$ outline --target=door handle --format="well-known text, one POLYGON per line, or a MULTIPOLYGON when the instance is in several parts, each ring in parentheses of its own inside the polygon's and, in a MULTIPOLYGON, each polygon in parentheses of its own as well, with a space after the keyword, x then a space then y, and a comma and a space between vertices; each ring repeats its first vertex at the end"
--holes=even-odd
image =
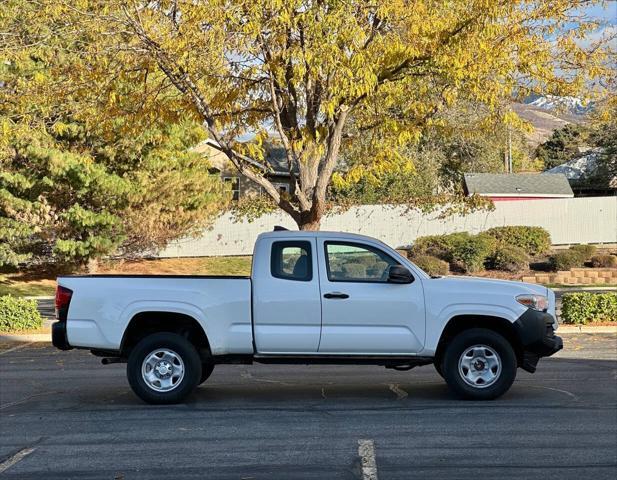
POLYGON ((323 295, 324 298, 329 299, 345 299, 349 298, 349 295, 345 293, 339 292, 331 292, 323 295))

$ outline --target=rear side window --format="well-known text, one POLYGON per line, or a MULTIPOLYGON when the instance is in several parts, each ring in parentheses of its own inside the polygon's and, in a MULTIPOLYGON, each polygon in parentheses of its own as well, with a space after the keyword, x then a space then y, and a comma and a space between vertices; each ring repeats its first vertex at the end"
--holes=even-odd
POLYGON ((273 277, 289 280, 302 281, 308 281, 312 280, 312 255, 310 242, 300 241, 273 242, 271 254, 271 273, 273 277))

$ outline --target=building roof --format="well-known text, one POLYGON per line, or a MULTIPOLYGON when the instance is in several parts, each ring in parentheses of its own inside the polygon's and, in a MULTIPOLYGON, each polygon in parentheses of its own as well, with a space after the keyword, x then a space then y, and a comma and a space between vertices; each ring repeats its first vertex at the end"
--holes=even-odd
POLYGON ((562 164, 547 170, 547 173, 552 174, 562 173, 570 180, 580 180, 594 173, 598 167, 598 156, 597 152, 593 152, 586 155, 580 156, 562 164))
POLYGON ((574 195, 567 178, 563 173, 557 174, 550 174, 546 173, 538 174, 501 174, 479 173, 468 173, 464 175, 466 191, 469 195, 476 194, 483 196, 520 197, 547 197, 564 198, 573 197, 574 195))
MULTIPOLYGON (((265 163, 246 157, 246 160, 254 166, 262 170, 278 175, 289 176, 287 164, 286 152, 283 146, 269 142, 265 144, 265 163)), ((192 151, 199 153, 208 155, 213 166, 219 170, 224 168, 225 164, 229 163, 227 157, 220 151, 220 147, 217 142, 211 139, 207 139, 199 144, 192 148, 192 151), (213 151, 217 153, 212 154, 213 151)), ((294 172, 298 173, 297 165, 294 172)))
POLYGON ((573 187, 578 190, 600 190, 613 191, 617 189, 617 175, 611 172, 606 162, 602 162, 602 157, 605 152, 601 149, 590 149, 584 154, 562 164, 548 170, 547 173, 562 173, 566 176, 573 187))

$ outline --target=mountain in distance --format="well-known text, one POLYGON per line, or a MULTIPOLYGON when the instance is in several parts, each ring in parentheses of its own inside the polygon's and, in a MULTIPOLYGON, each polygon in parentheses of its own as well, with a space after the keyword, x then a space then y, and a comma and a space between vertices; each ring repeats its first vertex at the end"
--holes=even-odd
POLYGON ((573 97, 558 97, 549 95, 543 96, 536 95, 526 98, 523 103, 516 103, 512 104, 512 109, 523 119, 532 124, 534 130, 527 135, 527 140, 530 147, 534 148, 538 145, 544 142, 552 135, 553 131, 561 128, 570 123, 579 124, 585 122, 585 115, 593 107, 591 104, 585 105, 579 98, 573 97))
POLYGON ((577 115, 584 115, 594 108, 593 102, 584 103, 580 98, 571 96, 561 96, 547 95, 543 96, 537 95, 532 95, 525 99, 524 104, 546 110, 577 115))

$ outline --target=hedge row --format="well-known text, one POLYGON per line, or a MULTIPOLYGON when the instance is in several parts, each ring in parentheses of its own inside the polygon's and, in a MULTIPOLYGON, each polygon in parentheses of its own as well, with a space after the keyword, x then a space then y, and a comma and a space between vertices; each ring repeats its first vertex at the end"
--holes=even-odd
MULTIPOLYGON (((436 260, 440 260, 468 272, 476 272, 488 268, 516 272, 527 269, 529 265, 529 257, 545 253, 550 247, 551 243, 549 232, 539 227, 510 226, 493 228, 476 235, 472 235, 466 232, 419 237, 415 242, 410 252, 410 258, 417 263, 421 260, 425 264, 430 263, 431 268, 437 268, 436 260)), ((426 270, 432 275, 437 273, 426 270)), ((443 266, 437 267, 441 271, 443 266)))
POLYGON ((524 226, 505 226, 492 228, 484 232, 499 241, 500 243, 518 247, 531 256, 537 256, 548 252, 551 246, 551 240, 549 232, 542 227, 524 226))
POLYGON ((29 300, 8 295, 0 297, 0 332, 11 332, 24 330, 37 329, 42 327, 42 318, 37 308, 37 304, 35 300, 29 300))
POLYGON ((597 322, 617 321, 617 293, 600 293, 581 292, 563 295, 562 304, 561 318, 564 323, 584 325, 588 323, 597 322))

